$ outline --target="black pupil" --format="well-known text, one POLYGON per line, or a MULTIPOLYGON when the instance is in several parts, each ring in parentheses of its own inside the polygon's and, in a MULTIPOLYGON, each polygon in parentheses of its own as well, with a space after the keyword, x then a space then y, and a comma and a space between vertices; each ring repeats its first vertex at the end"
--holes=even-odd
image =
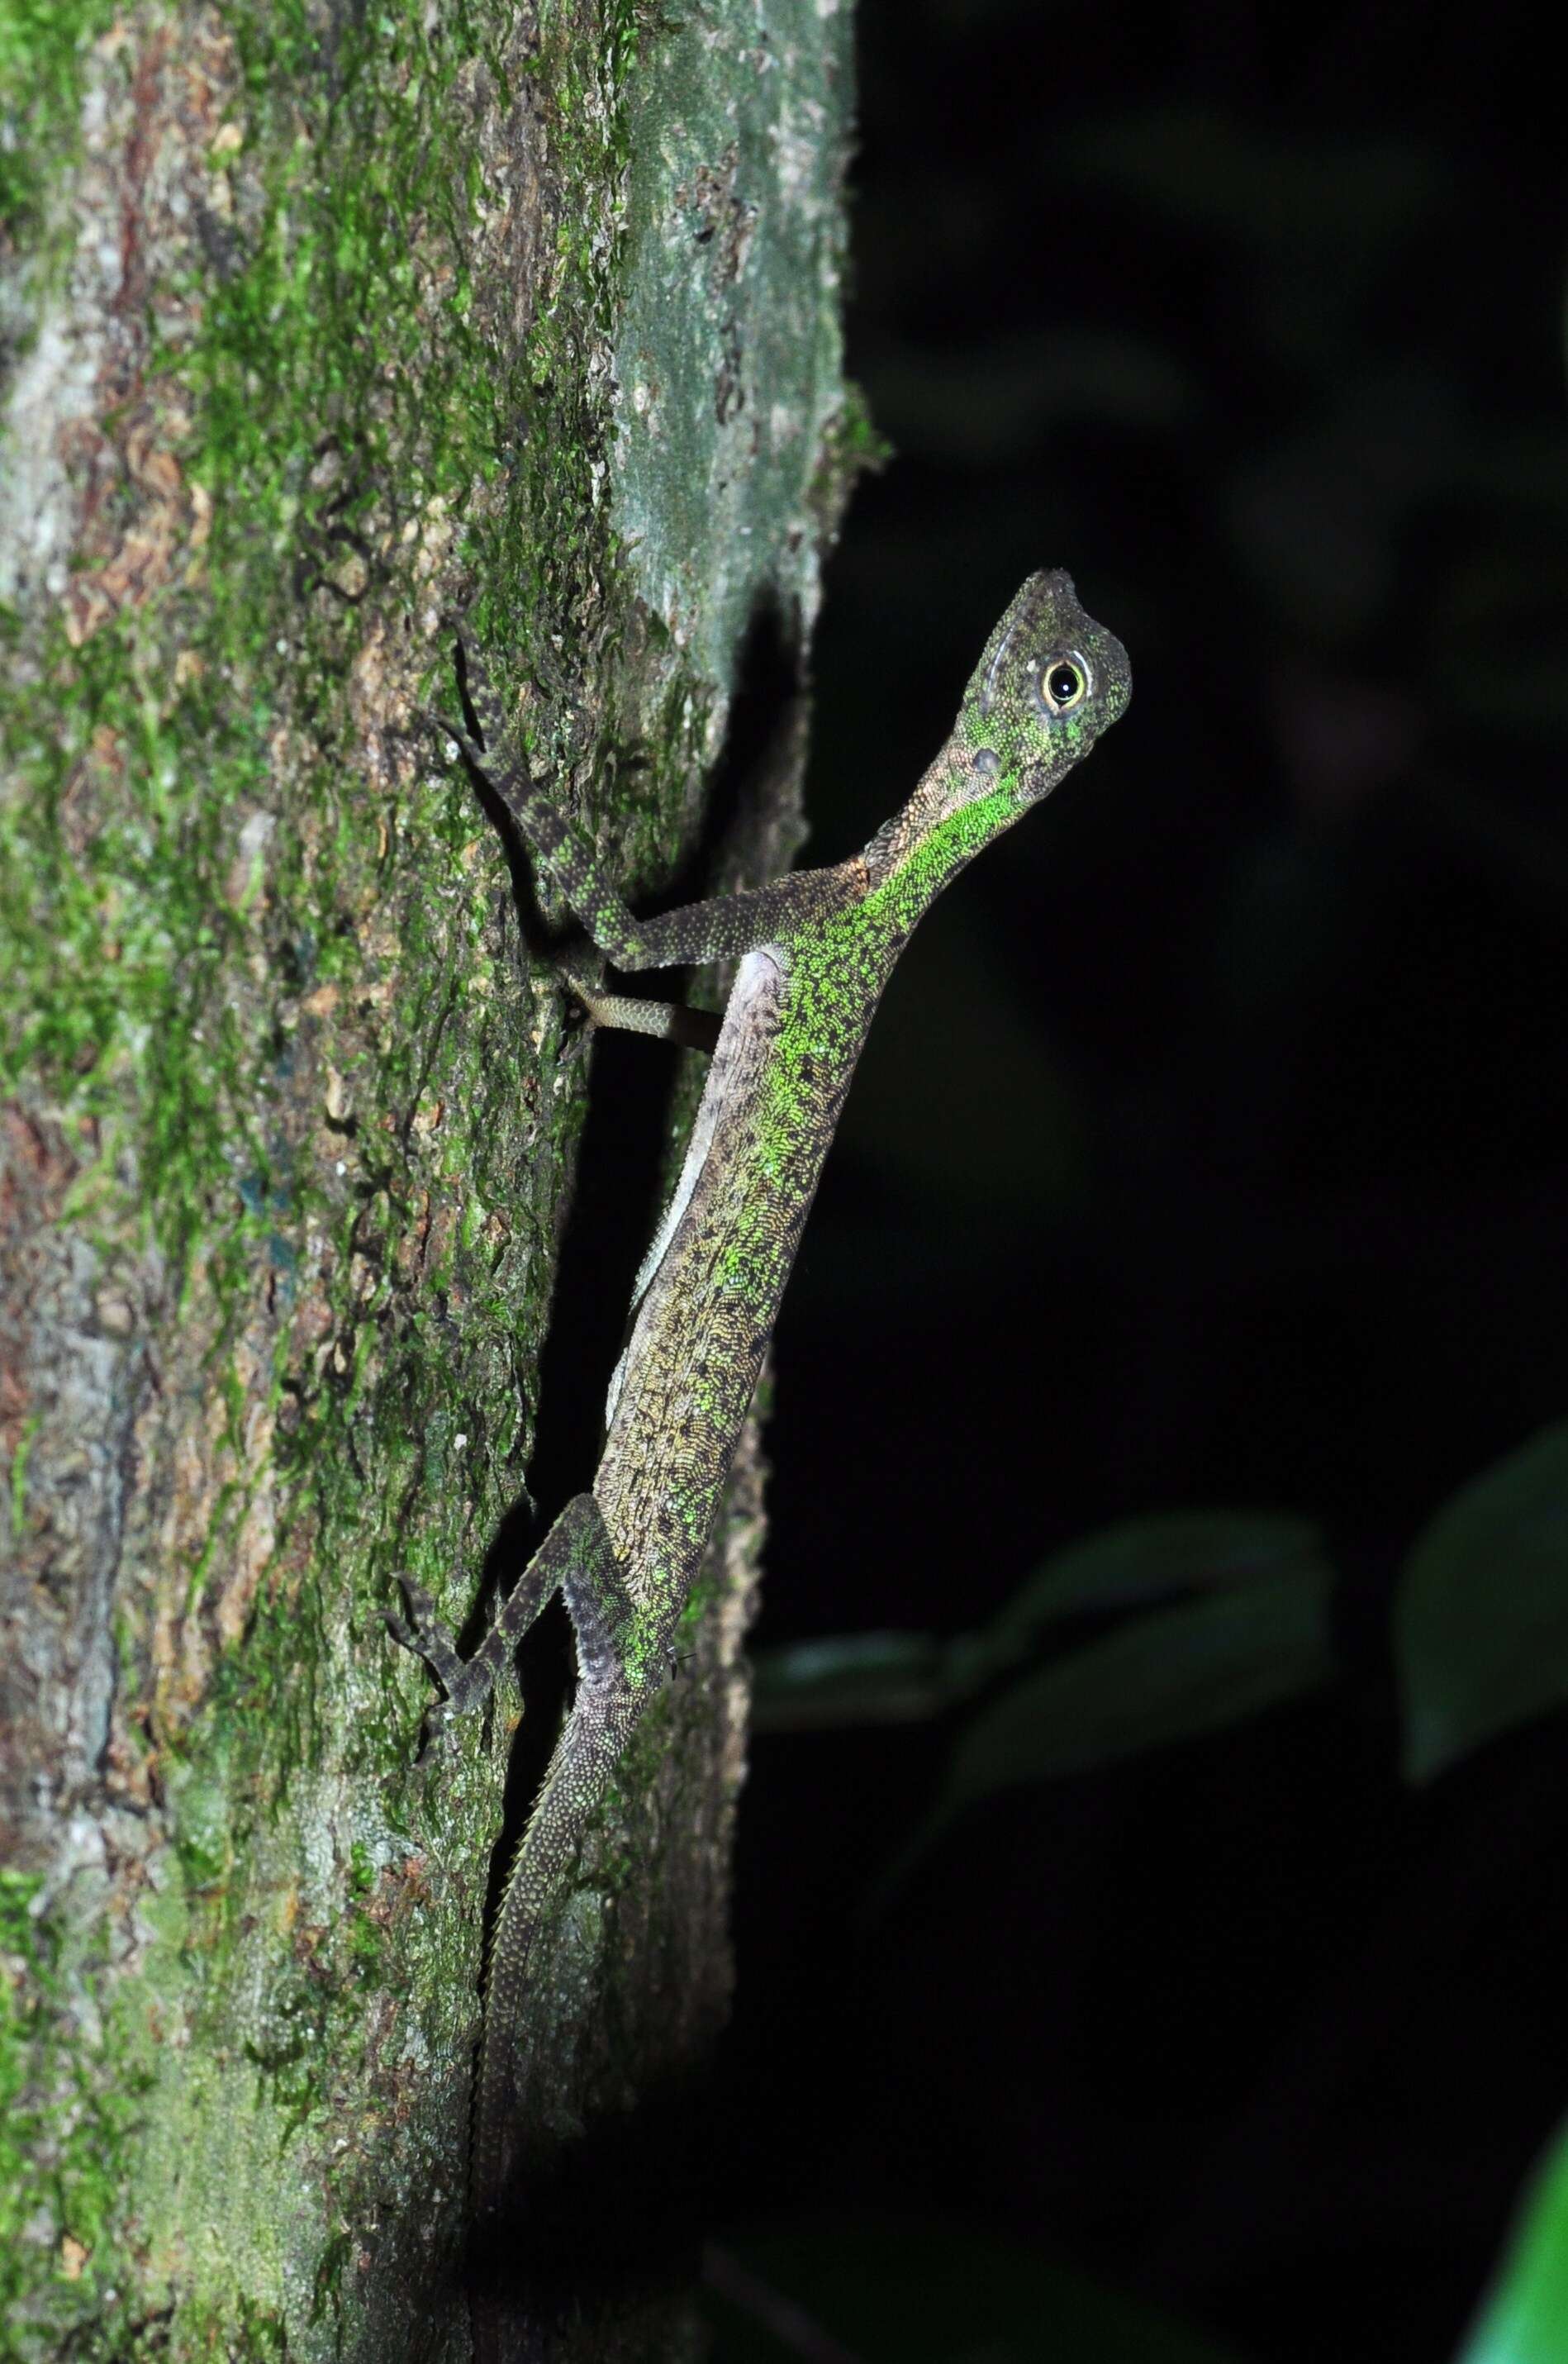
POLYGON ((1048 686, 1051 697, 1058 704, 1067 703, 1078 695, 1082 686, 1080 676, 1075 667, 1062 662, 1051 668, 1048 676, 1048 686))

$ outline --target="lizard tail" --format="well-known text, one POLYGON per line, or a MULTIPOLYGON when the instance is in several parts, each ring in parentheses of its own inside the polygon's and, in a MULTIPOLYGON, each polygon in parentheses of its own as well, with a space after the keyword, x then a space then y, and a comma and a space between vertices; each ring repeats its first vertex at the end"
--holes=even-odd
MULTIPOLYGON (((517 2147, 518 2075, 521 2021, 541 1930, 550 1922, 592 1815, 604 1798, 643 1701, 621 1685, 582 1682, 512 1863, 490 1939, 483 2026, 473 2098, 471 2165, 472 2218, 482 2253, 490 2247, 512 2192, 517 2147)), ((475 2352, 484 2364, 501 2354, 495 2294, 474 2305, 475 2352)))

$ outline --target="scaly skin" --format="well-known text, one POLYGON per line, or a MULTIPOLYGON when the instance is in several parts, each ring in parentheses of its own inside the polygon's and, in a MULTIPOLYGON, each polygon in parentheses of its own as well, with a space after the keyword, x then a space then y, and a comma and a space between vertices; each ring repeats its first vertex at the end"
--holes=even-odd
MULTIPOLYGON (((424 1656, 448 1693, 428 1719, 436 1727, 482 1701, 515 1644, 559 1586, 573 1617, 579 1662, 575 1700, 518 1849, 492 1934, 473 2125, 473 2202, 477 2230, 492 2228, 509 2192, 516 2036, 532 1955, 629 1736, 660 1684, 719 1507, 726 1478, 853 1069, 885 982, 921 914, 973 856, 1048 794, 1127 707, 1131 674, 1120 643, 1084 614, 1066 574, 1031 576, 998 624, 970 683, 952 734, 910 798, 857 858, 829 869, 795 874, 762 889, 639 921, 621 904, 589 843, 535 788, 519 764, 496 761, 503 737, 485 718, 488 753, 458 735, 602 952, 623 969, 730 956, 740 959, 682 1176, 638 1282, 628 1342, 610 1390, 606 1444, 592 1490, 567 1504, 472 1659, 462 1661, 423 1592, 404 1579, 412 1624, 388 1620, 397 1638, 424 1656)), ((680 1031, 678 1013, 601 993, 573 967, 567 978, 597 1022, 680 1031)), ((495 2364, 503 2331, 491 2300, 475 2301, 475 2354, 495 2364)), ((483 701, 483 679, 470 658, 471 687, 483 701)))

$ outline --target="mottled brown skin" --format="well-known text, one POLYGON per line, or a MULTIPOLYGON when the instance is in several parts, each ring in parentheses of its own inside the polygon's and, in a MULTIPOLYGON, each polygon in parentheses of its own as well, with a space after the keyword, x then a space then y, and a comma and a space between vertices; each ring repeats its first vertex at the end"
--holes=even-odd
MULTIPOLYGON (((664 1678, 675 1630, 699 1569, 802 1232, 861 1048, 886 980, 921 913, 980 848, 1045 796, 1126 708, 1131 675, 1120 644, 1083 613, 1065 574, 1031 576, 997 626, 967 691, 953 733, 909 799, 860 855, 833 868, 797 874, 757 891, 637 921, 617 899, 588 842, 541 797, 487 719, 488 753, 458 735, 600 949, 623 969, 730 957, 740 962, 681 1178, 639 1280, 628 1342, 610 1390, 606 1444, 592 1489, 567 1503, 471 1660, 461 1660, 425 1593, 404 1579, 412 1624, 390 1620, 396 1636, 425 1657, 448 1694, 428 1718, 438 1727, 483 1701, 515 1645, 559 1586, 573 1620, 579 1664, 575 1699, 517 1852, 492 1935, 473 2126, 473 2204, 478 2226, 493 2223, 508 2196, 514 2143, 515 2050, 532 1953, 632 1731, 664 1678)), ((573 969, 567 978, 597 1022, 676 1032, 676 1011, 602 992, 573 969)), ((475 2306, 476 2353, 496 2364, 500 2327, 485 2301, 475 2306)))

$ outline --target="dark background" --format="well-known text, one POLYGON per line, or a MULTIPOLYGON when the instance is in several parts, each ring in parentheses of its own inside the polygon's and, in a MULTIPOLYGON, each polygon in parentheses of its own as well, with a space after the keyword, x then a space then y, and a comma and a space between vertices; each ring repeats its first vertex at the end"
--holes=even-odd
POLYGON ((897 457, 857 493, 821 619, 808 860, 835 860, 871 834, 935 752, 988 628, 1029 570, 1059 563, 1133 654, 1131 712, 1051 803, 976 865, 924 926, 874 1031, 777 1333, 772 1542, 759 1645, 883 1625, 955 1633, 995 1608, 1047 1549, 1142 1510, 1261 1507, 1315 1517, 1334 1549, 1340 1681, 1318 1702, 973 1812, 863 1942, 852 1931, 868 1888, 928 1805, 950 1735, 941 1726, 759 1738, 740 1824, 738 2006, 713 2147, 736 2217, 879 2209, 977 2222, 1206 2323, 1255 2358, 1448 2358, 1496 2254, 1522 2177, 1567 2102, 1564 1720, 1507 1736, 1419 1791, 1401 1783, 1387 1618, 1401 1553, 1455 1489, 1568 1404, 1564 671, 1568 585, 1561 95, 1526 6, 1027 6, 1018 0, 860 0, 862 118, 849 359, 897 457))

